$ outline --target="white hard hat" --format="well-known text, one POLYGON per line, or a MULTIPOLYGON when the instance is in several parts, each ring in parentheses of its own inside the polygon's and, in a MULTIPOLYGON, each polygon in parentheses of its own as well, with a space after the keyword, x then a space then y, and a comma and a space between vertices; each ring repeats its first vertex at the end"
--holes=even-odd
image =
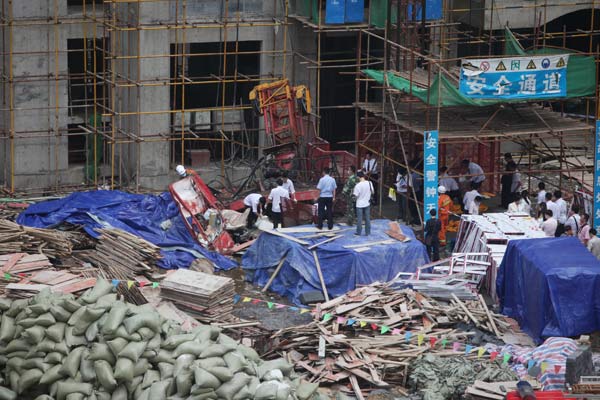
POLYGON ((446 189, 445 186, 441 185, 438 188, 438 192, 441 193, 446 193, 446 189))
POLYGON ((176 170, 177 174, 181 176, 181 177, 185 177, 186 173, 186 170, 184 166, 182 165, 177 165, 176 170))

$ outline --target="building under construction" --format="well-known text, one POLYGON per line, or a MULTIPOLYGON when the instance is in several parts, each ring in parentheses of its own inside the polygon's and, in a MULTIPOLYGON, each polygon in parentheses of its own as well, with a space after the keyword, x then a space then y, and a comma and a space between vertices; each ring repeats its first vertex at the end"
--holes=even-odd
POLYGON ((269 143, 265 125, 248 97, 254 86, 289 78, 292 85, 306 85, 312 94, 313 108, 305 126, 306 135, 329 141, 331 149, 352 151, 359 159, 369 150, 379 158, 381 195, 394 180, 396 167, 406 167, 422 175, 422 132, 434 129, 440 130, 442 162, 452 171, 464 157, 478 161, 488 175, 486 190, 496 191, 502 170, 501 153, 510 150, 519 161, 521 171, 530 177, 544 174, 552 185, 563 186, 565 179, 573 179, 577 190, 590 185, 594 143, 593 126, 598 107, 596 86, 599 21, 596 2, 473 0, 218 0, 72 0, 26 1, 2 0, 1 27, 0 183, 7 192, 45 193, 100 187, 163 190, 174 177, 171 172, 176 164, 192 165, 221 185, 235 185, 251 170, 269 143), (569 54, 569 93, 559 99, 528 99, 506 102, 471 102, 458 92, 461 61, 472 59, 546 54, 569 54))

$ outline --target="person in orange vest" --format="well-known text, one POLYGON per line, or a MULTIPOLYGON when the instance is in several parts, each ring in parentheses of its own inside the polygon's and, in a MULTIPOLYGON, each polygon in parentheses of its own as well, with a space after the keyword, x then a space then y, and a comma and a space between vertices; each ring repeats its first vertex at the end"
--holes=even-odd
POLYGON ((450 213, 452 204, 451 198, 446 194, 446 190, 445 186, 440 185, 438 188, 439 197, 438 195, 438 209, 439 217, 441 224, 441 228, 438 235, 441 247, 446 246, 446 231, 448 226, 450 213))

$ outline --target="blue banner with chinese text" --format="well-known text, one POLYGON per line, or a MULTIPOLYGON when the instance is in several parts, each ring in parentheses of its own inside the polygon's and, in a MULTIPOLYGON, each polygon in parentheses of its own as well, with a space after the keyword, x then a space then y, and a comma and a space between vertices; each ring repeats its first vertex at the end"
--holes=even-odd
POLYGON ((519 99, 556 98, 565 97, 567 93, 566 69, 569 55, 544 55, 532 57, 518 57, 491 59, 466 59, 462 61, 459 87, 461 94, 474 99, 519 99))
POLYGON ((438 205, 438 173, 439 167, 438 156, 439 142, 437 130, 424 132, 424 212, 424 221, 427 221, 430 217, 429 212, 434 208, 437 213, 438 205))

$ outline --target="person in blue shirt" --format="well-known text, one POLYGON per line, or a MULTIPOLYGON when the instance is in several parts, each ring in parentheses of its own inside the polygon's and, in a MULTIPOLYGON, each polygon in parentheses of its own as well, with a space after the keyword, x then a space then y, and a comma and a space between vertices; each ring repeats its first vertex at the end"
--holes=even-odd
POLYGON ((337 185, 335 179, 330 176, 330 168, 324 168, 323 174, 318 183, 317 187, 320 191, 320 195, 318 201, 318 228, 323 229, 323 220, 326 218, 328 222, 328 229, 333 229, 333 204, 335 200, 337 185))

